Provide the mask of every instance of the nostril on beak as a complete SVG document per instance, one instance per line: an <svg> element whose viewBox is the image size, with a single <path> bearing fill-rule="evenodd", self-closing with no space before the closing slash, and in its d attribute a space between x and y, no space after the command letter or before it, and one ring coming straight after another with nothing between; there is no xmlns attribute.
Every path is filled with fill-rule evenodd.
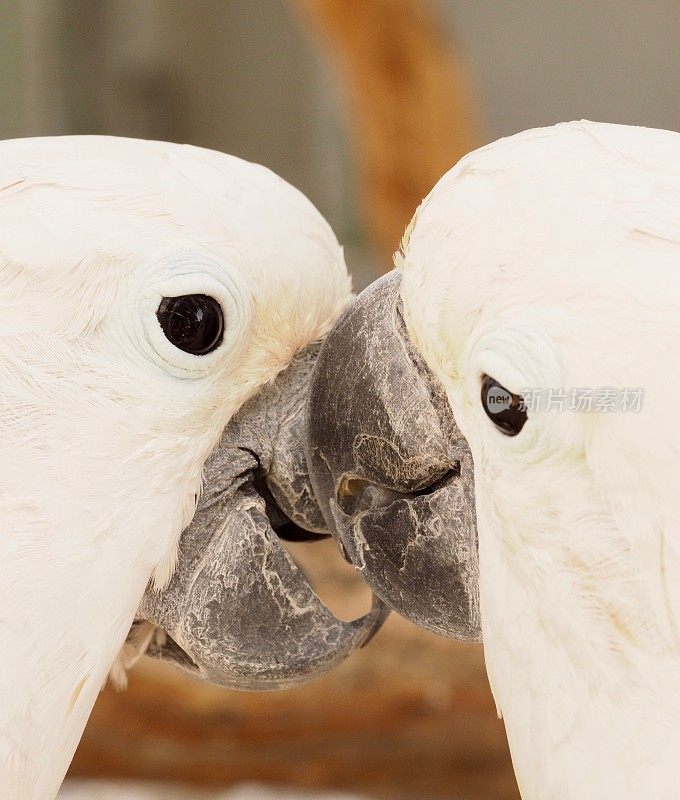
<svg viewBox="0 0 680 800"><path fill-rule="evenodd" d="M409 492L398 491L359 477L346 475L341 479L337 495L337 503L346 515L351 517L368 510L386 507L397 500L432 494L445 484L459 477L461 473L461 465L458 460L452 467L427 485Z"/></svg>
<svg viewBox="0 0 680 800"><path fill-rule="evenodd" d="M405 496L401 493L367 480L356 477L344 476L340 483L338 494L338 503L343 512L349 516L353 516L363 511L388 505L395 500Z"/></svg>

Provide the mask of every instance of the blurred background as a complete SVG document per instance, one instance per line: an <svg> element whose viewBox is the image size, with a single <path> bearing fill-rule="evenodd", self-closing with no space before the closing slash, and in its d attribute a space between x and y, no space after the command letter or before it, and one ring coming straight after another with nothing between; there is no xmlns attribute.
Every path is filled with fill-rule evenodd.
<svg viewBox="0 0 680 800"><path fill-rule="evenodd" d="M358 289L390 267L391 256L418 202L444 171L469 149L529 127L580 118L680 129L680 47L680 5L674 0L594 2L587 0L316 0L4 0L0 5L0 137L101 133L189 142L264 163L306 193L329 219L344 247ZM127 692L103 691L73 765L63 800L231 799L358 796L394 800L516 800L517 794L503 732L485 678L481 647L447 642L393 617L372 644L332 674L306 687L264 695L230 692L198 684L148 661L135 668ZM321 597L341 616L350 617L368 606L367 594L329 543L293 546L295 558L311 572Z"/></svg>

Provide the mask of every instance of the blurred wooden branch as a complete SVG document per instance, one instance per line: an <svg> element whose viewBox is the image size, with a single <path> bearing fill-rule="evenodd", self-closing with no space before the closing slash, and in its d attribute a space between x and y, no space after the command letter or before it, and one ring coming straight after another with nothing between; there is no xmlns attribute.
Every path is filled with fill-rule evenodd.
<svg viewBox="0 0 680 800"><path fill-rule="evenodd" d="M404 229L418 204L444 172L462 156L478 144L477 115L464 66L447 40L427 2L417 0L289 0L317 38L327 45L345 88L350 122L349 127L358 156L362 200L368 231L384 258L390 256L397 247Z"/></svg>
<svg viewBox="0 0 680 800"><path fill-rule="evenodd" d="M518 800L501 721L497 721L482 670L472 682L465 678L478 659L452 644L448 656L427 646L426 635L415 636L409 647L394 642L397 620L391 643L382 635L369 654L356 656L336 672L304 687L276 693L250 694L204 686L169 670L147 663L133 673L128 691L117 694L108 687L100 697L72 766L71 776L173 781L206 787L223 787L253 781L312 790L346 790L370 798L429 800ZM403 668L402 659L412 658L419 647L441 671L450 672L426 686L427 679ZM389 657L375 658L378 647ZM410 685L398 677L406 672ZM385 671L378 674L376 663Z"/></svg>

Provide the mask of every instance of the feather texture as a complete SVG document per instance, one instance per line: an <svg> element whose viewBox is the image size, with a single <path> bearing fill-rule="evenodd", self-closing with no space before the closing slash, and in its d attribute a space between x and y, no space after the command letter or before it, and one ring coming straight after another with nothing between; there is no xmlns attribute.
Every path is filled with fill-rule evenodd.
<svg viewBox="0 0 680 800"><path fill-rule="evenodd" d="M151 577L162 586L172 574L178 538L194 512L204 462L232 414L259 388L284 368L298 349L323 336L349 298L349 283L340 249L328 225L302 195L266 169L232 157L187 146L99 137L14 140L0 143L0 627L0 797L15 800L47 800L56 794L99 690L126 637L142 595ZM165 342L154 312L162 295L205 292L220 298L227 317L224 344L213 353L197 359Z"/></svg>
<svg viewBox="0 0 680 800"><path fill-rule="evenodd" d="M456 420L471 446L475 464L480 553L482 622L487 668L499 710L503 716L524 800L593 800L601 798L667 800L677 797L677 754L680 744L680 429L676 423L680 382L676 353L680 344L680 134L581 121L519 134L468 155L439 182L419 210L400 259L405 310L410 331L430 364L444 382ZM511 391L607 387L644 389L641 413L578 413L553 409L532 414L518 437L502 436L486 416L480 401L481 375L489 374Z"/></svg>

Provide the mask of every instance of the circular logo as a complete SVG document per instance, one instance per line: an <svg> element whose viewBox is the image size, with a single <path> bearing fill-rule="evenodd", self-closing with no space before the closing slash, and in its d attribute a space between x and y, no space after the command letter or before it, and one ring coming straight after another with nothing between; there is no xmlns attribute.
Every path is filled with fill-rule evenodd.
<svg viewBox="0 0 680 800"><path fill-rule="evenodd" d="M512 394L507 390L497 385L489 388L486 399L488 411L493 414L501 413L511 408L513 399Z"/></svg>

